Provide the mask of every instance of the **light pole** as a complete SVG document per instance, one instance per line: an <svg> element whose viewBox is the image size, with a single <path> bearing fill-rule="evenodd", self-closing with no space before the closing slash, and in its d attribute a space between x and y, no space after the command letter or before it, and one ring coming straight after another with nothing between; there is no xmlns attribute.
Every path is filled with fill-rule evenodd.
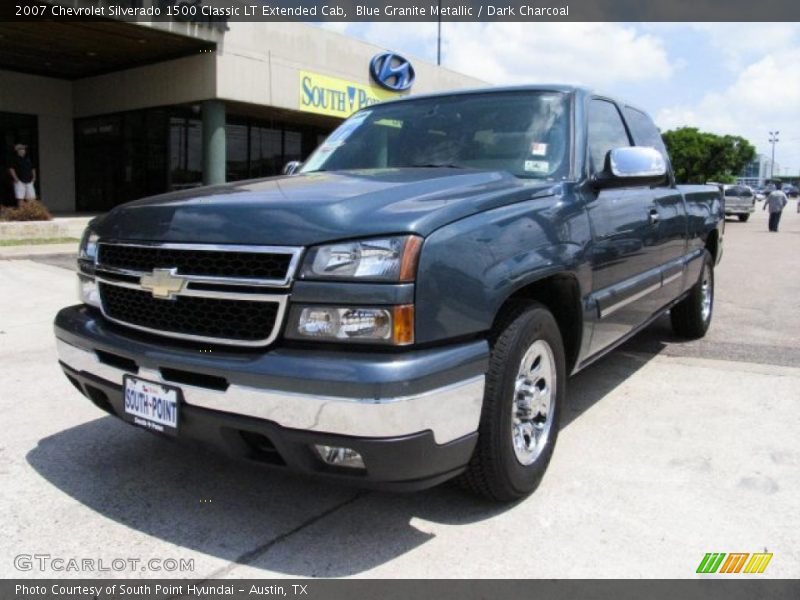
<svg viewBox="0 0 800 600"><path fill-rule="evenodd" d="M769 131L769 142L772 146L771 159L771 170L770 179L774 178L774 166L775 148L775 144L779 142L778 134L779 136L779 131Z"/></svg>

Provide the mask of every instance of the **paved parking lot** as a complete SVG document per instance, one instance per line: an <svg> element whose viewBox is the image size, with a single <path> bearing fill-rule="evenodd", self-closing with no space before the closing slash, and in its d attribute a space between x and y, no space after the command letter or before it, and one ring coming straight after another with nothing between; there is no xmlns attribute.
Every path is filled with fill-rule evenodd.
<svg viewBox="0 0 800 600"><path fill-rule="evenodd" d="M66 559L194 559L194 570L179 576L196 577L692 577L705 552L773 552L765 577L800 577L800 441L800 218L793 200L784 214L781 234L767 233L765 213L759 212L747 223L727 222L724 261L718 270L715 319L707 339L686 344L673 338L666 318L569 382L570 403L551 468L536 494L510 507L486 504L449 485L413 495L390 495L323 484L172 444L108 417L78 395L57 368L51 325L54 313L76 297L70 257L43 254L0 259L0 360L3 367L0 377L0 507L4 534L0 540L0 576L85 576L93 573L15 570L14 557L20 554L45 554ZM171 575L135 569L101 574L129 577Z"/></svg>

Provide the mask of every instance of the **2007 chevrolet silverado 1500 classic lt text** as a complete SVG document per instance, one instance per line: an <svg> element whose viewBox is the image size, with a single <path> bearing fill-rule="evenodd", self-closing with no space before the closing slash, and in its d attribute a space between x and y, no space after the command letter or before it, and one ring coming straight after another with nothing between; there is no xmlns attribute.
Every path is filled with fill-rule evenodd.
<svg viewBox="0 0 800 600"><path fill-rule="evenodd" d="M660 133L641 110L577 87L529 86L405 98L369 107L346 120L308 159L297 174L172 193L123 205L92 221L79 249L79 304L59 311L54 324L61 366L73 385L104 411L161 434L209 442L235 456L360 485L417 490L457 476L467 487L501 502L521 497L535 489L554 451L568 378L669 310L676 333L692 338L704 335L712 318L715 267L722 253L723 211L720 190L710 186L676 186Z"/></svg>

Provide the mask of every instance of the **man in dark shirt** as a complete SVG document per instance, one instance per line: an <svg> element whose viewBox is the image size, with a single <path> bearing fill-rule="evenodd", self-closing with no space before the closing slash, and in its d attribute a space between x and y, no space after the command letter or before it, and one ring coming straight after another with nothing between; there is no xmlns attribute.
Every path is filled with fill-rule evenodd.
<svg viewBox="0 0 800 600"><path fill-rule="evenodd" d="M9 172L13 182L15 196L18 206L24 201L33 200L36 198L36 194L34 185L36 180L36 170L27 154L27 147L23 144L18 144L14 146L15 154L10 163Z"/></svg>

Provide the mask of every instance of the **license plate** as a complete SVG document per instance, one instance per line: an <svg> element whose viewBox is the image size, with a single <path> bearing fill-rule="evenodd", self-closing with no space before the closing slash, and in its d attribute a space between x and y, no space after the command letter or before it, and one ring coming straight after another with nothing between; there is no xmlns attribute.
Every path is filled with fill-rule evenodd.
<svg viewBox="0 0 800 600"><path fill-rule="evenodd" d="M124 410L128 420L137 425L160 432L174 435L177 431L178 423L180 389L132 377L127 375L124 380Z"/></svg>

